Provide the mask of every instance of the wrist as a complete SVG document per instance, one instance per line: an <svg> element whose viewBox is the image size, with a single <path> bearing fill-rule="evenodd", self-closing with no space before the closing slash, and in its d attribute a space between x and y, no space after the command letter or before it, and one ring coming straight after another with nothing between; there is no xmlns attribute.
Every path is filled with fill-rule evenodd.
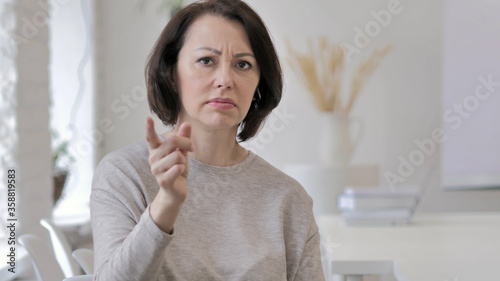
<svg viewBox="0 0 500 281"><path fill-rule="evenodd" d="M182 207L182 202L179 203L174 200L163 198L158 194L150 205L149 212L151 218L155 223L163 232L171 234L173 229L174 224L181 207Z"/></svg>
<svg viewBox="0 0 500 281"><path fill-rule="evenodd" d="M166 190L160 187L160 188L154 200L152 201L155 202L160 206L171 209L182 205L185 200L187 196L180 194L178 194L169 189Z"/></svg>

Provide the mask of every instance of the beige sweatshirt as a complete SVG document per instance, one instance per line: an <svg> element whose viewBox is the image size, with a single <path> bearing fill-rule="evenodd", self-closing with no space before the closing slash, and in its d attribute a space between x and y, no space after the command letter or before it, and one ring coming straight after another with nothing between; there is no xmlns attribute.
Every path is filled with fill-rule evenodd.
<svg viewBox="0 0 500 281"><path fill-rule="evenodd" d="M251 152L243 162L229 167L212 166L190 158L190 172L187 180L188 194L175 223L172 235L162 232L150 217L149 206L160 188L150 170L146 139L106 155L98 165L92 184L91 203L91 214L95 254L95 271L94 280L110 281L115 280L254 280L258 281L299 280L324 280L319 246L320 238L312 211L312 201L300 184Z"/></svg>

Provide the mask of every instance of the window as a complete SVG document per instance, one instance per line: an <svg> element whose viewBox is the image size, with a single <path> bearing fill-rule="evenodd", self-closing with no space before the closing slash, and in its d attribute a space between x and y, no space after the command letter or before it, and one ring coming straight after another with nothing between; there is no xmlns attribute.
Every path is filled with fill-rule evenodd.
<svg viewBox="0 0 500 281"><path fill-rule="evenodd" d="M94 123L94 87L92 51L92 42L93 38L91 26L91 7L92 1L63 1L52 0L53 12L49 23L50 41L49 45L51 54L50 67L51 103L51 128L58 132L59 138L53 145L65 140L69 141L68 150L74 160L71 166L63 195L54 212L55 217L87 214L91 183L94 168L95 148L96 144L93 133Z"/></svg>

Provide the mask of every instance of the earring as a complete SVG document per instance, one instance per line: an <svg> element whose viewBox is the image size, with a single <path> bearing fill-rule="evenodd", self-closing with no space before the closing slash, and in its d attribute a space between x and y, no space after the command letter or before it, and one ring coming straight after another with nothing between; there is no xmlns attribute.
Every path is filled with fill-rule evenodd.
<svg viewBox="0 0 500 281"><path fill-rule="evenodd" d="M253 101L257 101L257 97L258 98L260 99L261 95L258 86L257 88L253 98Z"/></svg>

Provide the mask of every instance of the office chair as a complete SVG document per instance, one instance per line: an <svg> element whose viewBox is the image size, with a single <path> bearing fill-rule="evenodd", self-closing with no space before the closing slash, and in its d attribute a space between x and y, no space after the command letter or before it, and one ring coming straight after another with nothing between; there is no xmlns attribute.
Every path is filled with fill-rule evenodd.
<svg viewBox="0 0 500 281"><path fill-rule="evenodd" d="M62 280L65 276L56 260L53 252L49 247L43 240L36 236L31 234L27 234L19 237L19 241L21 245L25 248L31 258L35 271L36 276L38 281L49 281Z"/></svg>
<svg viewBox="0 0 500 281"><path fill-rule="evenodd" d="M94 251L85 248L81 248L81 249L74 250L72 254L73 257L83 269L86 275L87 274L93 274L94 272Z"/></svg>
<svg viewBox="0 0 500 281"><path fill-rule="evenodd" d="M51 220L44 218L40 220L40 224L48 230L51 238L53 250L55 254L56 259L60 266L64 274L64 277L69 277L76 276L82 274L79 266L76 261L72 258L71 254L72 250L70 245L65 235L60 228L55 225Z"/></svg>

